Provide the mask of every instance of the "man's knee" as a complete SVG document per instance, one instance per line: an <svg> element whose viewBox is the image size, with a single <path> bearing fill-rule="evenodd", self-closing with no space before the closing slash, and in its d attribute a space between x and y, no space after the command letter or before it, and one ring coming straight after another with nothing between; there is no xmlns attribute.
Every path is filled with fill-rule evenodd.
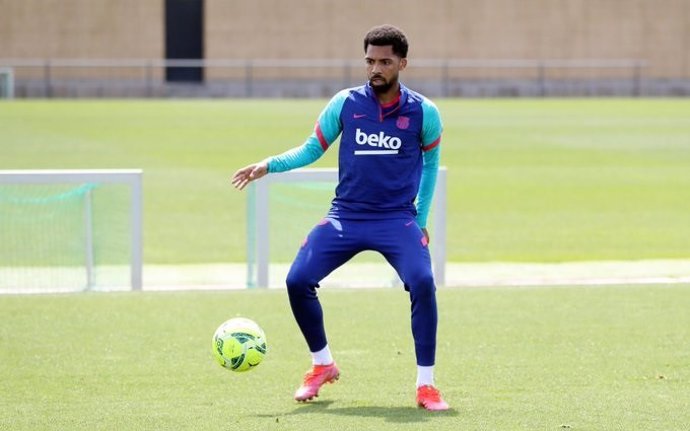
<svg viewBox="0 0 690 431"><path fill-rule="evenodd" d="M313 294L315 286L310 276L304 271L293 266L289 272L286 278L287 291L289 296L309 295Z"/></svg>
<svg viewBox="0 0 690 431"><path fill-rule="evenodd" d="M435 284L432 272L424 271L422 272L417 272L406 281L406 285L409 286L410 293L418 298L431 297L435 296Z"/></svg>

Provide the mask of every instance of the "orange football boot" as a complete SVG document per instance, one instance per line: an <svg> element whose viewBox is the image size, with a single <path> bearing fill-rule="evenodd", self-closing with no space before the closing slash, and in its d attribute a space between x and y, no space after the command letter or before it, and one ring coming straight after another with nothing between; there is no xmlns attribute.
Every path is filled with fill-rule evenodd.
<svg viewBox="0 0 690 431"><path fill-rule="evenodd" d="M449 409L449 405L443 400L439 391L433 385L424 385L417 388L417 394L416 399L418 406L430 411L441 411Z"/></svg>

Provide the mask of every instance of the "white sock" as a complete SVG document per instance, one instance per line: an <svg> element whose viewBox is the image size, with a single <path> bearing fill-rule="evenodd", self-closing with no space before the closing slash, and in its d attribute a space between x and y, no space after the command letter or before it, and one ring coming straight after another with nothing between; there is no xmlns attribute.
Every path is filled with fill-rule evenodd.
<svg viewBox="0 0 690 431"><path fill-rule="evenodd" d="M324 348L316 352L311 352L313 365L328 365L333 364L334 360L332 356L328 344Z"/></svg>
<svg viewBox="0 0 690 431"><path fill-rule="evenodd" d="M434 385L434 379L433 375L434 371L434 366L417 366L417 381L416 383L417 387L428 385Z"/></svg>

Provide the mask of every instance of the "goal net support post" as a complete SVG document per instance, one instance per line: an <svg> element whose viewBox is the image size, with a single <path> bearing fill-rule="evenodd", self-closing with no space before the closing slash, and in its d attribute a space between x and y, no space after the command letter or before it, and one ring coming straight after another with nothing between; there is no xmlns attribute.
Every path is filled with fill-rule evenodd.
<svg viewBox="0 0 690 431"><path fill-rule="evenodd" d="M114 169L110 170L8 170L0 171L0 236L6 239L0 245L0 256L4 256L0 269L11 291L70 291L94 288L96 269L100 258L119 261L116 269L110 268L103 273L129 269L128 277L120 277L131 290L142 290L143 245L142 236L143 208L142 169ZM71 272L78 271L82 274L77 282L70 279L67 286L57 286L55 273L51 270L60 259L61 254L70 255L69 265ZM50 237L55 232L51 227L63 223L70 226ZM22 284L30 284L41 278L41 283L39 288L27 288ZM99 242L105 242L107 248L114 244L114 249L99 250ZM54 209L65 206L74 207L69 212ZM96 223L94 212L99 216L98 230L93 231ZM16 282L11 275L26 271L25 276L16 276ZM117 217L117 227L107 225ZM37 195L36 190L50 190ZM116 191L107 191L110 186L116 187ZM94 250L101 254L97 257ZM5 285L0 280L0 287Z"/></svg>
<svg viewBox="0 0 690 431"><path fill-rule="evenodd" d="M0 99L10 99L10 100L14 98L14 92L15 85L14 78L14 72L12 68L0 67Z"/></svg>
<svg viewBox="0 0 690 431"><path fill-rule="evenodd" d="M331 199L334 195L334 190L338 180L338 171L334 168L308 168L267 175L258 181L250 183L249 188L247 210L247 287L270 287L270 267L273 263L271 259L273 243L271 233L272 217L276 210L271 207L276 200L272 194L272 189L282 186L290 187L290 185L304 184L332 186L329 190ZM438 173L430 219L433 232L430 248L436 285L445 285L446 253L446 227L447 171L446 167L441 167ZM273 230L288 230L295 220L288 215L280 214L284 217L281 222L283 226L276 226ZM329 206L329 201L323 199L319 204L318 214L325 215ZM299 206L302 202L294 202L292 206ZM304 202L305 212L310 204ZM299 233L303 238L309 231ZM311 225L312 227L319 219L315 219Z"/></svg>

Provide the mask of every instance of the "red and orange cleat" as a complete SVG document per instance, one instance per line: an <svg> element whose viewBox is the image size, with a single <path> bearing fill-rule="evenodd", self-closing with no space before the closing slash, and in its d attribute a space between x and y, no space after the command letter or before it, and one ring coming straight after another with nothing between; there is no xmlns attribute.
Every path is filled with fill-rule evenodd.
<svg viewBox="0 0 690 431"><path fill-rule="evenodd" d="M328 365L314 365L311 370L305 374L303 383L301 387L297 389L294 398L298 401L307 401L319 396L318 395L319 389L326 383L334 383L339 377L340 373L335 363Z"/></svg>
<svg viewBox="0 0 690 431"><path fill-rule="evenodd" d="M443 400L439 391L434 386L428 385L417 387L417 395L416 399L418 406L430 411L441 411L449 409L449 405Z"/></svg>

